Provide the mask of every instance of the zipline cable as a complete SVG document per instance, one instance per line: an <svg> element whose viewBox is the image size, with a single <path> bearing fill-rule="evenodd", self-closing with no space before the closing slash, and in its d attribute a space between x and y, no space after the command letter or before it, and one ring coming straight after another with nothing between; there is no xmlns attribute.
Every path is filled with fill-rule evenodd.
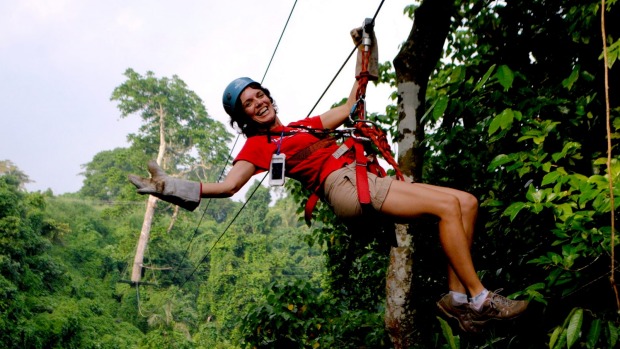
<svg viewBox="0 0 620 349"><path fill-rule="evenodd" d="M260 83L262 85L281 42L297 3L297 0L296 0L293 5L278 40L266 69ZM176 269L172 279L177 275L179 269L187 255L192 242L196 235L206 213L211 200L210 198L197 225L185 251L181 260ZM238 141L240 137L240 133L238 133L234 143L227 158L226 162L219 177L218 181L221 179ZM246 201L229 225L233 223L236 218L241 212L252 197L255 190ZM223 235L223 233L215 242L219 241ZM204 256L200 263L204 260L207 256ZM264 181L265 177L259 182L262 183ZM227 226L224 232L228 230ZM214 244L211 250L216 245ZM192 274L195 272L195 269ZM186 280L183 284L185 284Z"/></svg>
<svg viewBox="0 0 620 349"><path fill-rule="evenodd" d="M344 62L334 76L316 102L308 114L307 117L309 117L325 95L333 83L339 75L340 73L346 65L351 57L355 52L357 48L358 47L354 47L353 49L345 60Z"/></svg>
<svg viewBox="0 0 620 349"><path fill-rule="evenodd" d="M262 184L268 173L266 173L239 210L236 214L231 220L227 226L224 230L216 240L211 247L207 252L200 260L190 274L185 280L178 288L182 288L185 284L194 274L203 262L205 261L217 244L225 234L235 221L236 219L241 213L253 196L257 190Z"/></svg>
<svg viewBox="0 0 620 349"><path fill-rule="evenodd" d="M180 262L178 263L174 273L172 279L174 279L178 273L180 267L184 261L188 253L192 243L198 232L198 230L205 216L212 199L209 199L205 208L194 231L186 249L182 257ZM232 156L232 153L236 145L239 138L239 135L238 135L228 155L225 163L218 177L218 181L221 180L229 161Z"/></svg>
<svg viewBox="0 0 620 349"><path fill-rule="evenodd" d="M183 287L187 281L191 278L200 266L206 259L210 253L235 221L251 199L268 174L265 175L245 202L222 233L207 252L202 258L182 284L180 287ZM261 81L261 85L270 67L274 57L297 3L297 0L296 0L291 10L272 56ZM192 236L182 259L174 273L173 278L178 274L178 271L182 262L185 258L188 252L192 242L196 235L199 227L206 213L210 200L207 205ZM315 105L312 109L313 110L323 97L332 84L355 51L358 47L354 47L342 66L327 87ZM382 0L373 17L371 23L374 25L375 20L385 0ZM231 156L234 146L233 146L222 172L223 173ZM240 135L238 134L235 144L237 143Z"/></svg>
<svg viewBox="0 0 620 349"><path fill-rule="evenodd" d="M262 84L269 69L283 36L285 31L292 16L294 10L297 3L297 0L295 0L295 1L291 10L288 17L284 27L279 38L273 53L267 67L265 72L261 80L261 84Z"/></svg>
<svg viewBox="0 0 620 349"><path fill-rule="evenodd" d="M309 117L320 102L331 86L336 79L339 75L357 49L356 45L349 54L345 60L334 76L316 102L306 117ZM382 0L377 9L374 15L370 24L374 26L375 20L381 9L385 0Z"/></svg>
<svg viewBox="0 0 620 349"><path fill-rule="evenodd" d="M266 177L268 172L261 180L244 204L230 222L223 232L218 238L207 252L202 258L190 274L186 279L179 287L183 287L187 281L191 278L200 266L206 259L217 244L246 206L253 196L256 191L260 186ZM316 106L320 101L331 85L350 58L357 48L357 45L349 55L341 67L319 99L315 105ZM375 20L385 0L382 0L375 13L370 24L374 25ZM283 30L285 30L288 24L288 19ZM294 9L297 1L296 1L292 8ZM290 18L293 10L291 10L291 14L289 14L289 20ZM280 40L279 39L276 49L279 44ZM282 38L283 32L281 36Z"/></svg>

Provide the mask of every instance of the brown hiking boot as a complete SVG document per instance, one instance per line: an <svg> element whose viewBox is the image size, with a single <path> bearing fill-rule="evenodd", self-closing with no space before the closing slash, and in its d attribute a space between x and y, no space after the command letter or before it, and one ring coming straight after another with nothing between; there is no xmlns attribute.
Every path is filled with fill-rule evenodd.
<svg viewBox="0 0 620 349"><path fill-rule="evenodd" d="M481 331L481 327L476 324L472 321L471 314L471 308L469 303L465 303L457 304L454 303L450 294L446 294L436 303L439 310L448 317L451 318L456 319L462 331L470 333L477 333Z"/></svg>
<svg viewBox="0 0 620 349"><path fill-rule="evenodd" d="M490 320L498 320L511 319L515 318L525 311L529 302L522 300L511 300L498 294L500 290L495 291L489 291L487 297L484 301L480 310L477 310L472 307L470 316L472 321L475 326L483 324Z"/></svg>

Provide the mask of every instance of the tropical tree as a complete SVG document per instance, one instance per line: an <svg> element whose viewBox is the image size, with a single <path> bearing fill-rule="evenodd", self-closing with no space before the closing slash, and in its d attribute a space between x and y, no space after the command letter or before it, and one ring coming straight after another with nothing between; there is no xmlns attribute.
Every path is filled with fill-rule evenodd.
<svg viewBox="0 0 620 349"><path fill-rule="evenodd" d="M132 146L140 148L149 156L156 157L158 164L172 175L182 175L191 178L190 173L196 178L207 177L215 178L215 174L209 170L221 166L223 157L227 154L226 143L230 137L221 123L209 118L201 99L178 77L166 78L156 78L153 72L147 72L145 78L130 68L124 74L128 80L113 90L111 100L117 101L122 118L138 113L143 121L138 133L129 135L128 138ZM132 281L139 282L142 262L151 227L157 198L149 196L142 229L135 257ZM179 212L177 206L174 217Z"/></svg>
<svg viewBox="0 0 620 349"><path fill-rule="evenodd" d="M488 326L483 335L475 338L452 331L447 321L434 321L437 296L445 290L445 265L438 242L434 219L417 219L410 233L413 263L409 295L412 323L396 325L395 347L437 347L438 332L443 334L448 346L540 347L542 342L551 347L581 344L588 347L615 347L618 327L613 286L592 288L614 272L616 236L609 217L618 208L617 191L611 184L617 182L617 156L613 155L619 122L619 95L612 92L620 80L619 70L605 68L603 49L607 50L609 68L618 58L620 27L616 21L608 21L602 34L600 17L617 18L619 9L613 0L604 9L599 2L531 1L488 2L486 1L419 1L405 10L414 18L412 32L393 63L396 71L382 70L382 80L394 86L396 106L389 106L379 121L400 120L389 125L399 143L400 168L419 181L463 189L479 197L481 207L473 250L474 261L487 288L505 287L513 295L533 300L525 320ZM342 282L360 276L353 267L361 264L347 262L365 255L364 264L379 266L381 252L373 256L358 248L367 242L348 228L338 224L324 207L319 206L312 241L325 244L330 275L328 291L336 298L339 290L373 289L376 284L360 278L355 282ZM605 91L607 72L612 93ZM384 246L381 234L372 242ZM604 160L610 150L611 161Z"/></svg>
<svg viewBox="0 0 620 349"><path fill-rule="evenodd" d="M251 234L265 233L273 228L271 225L268 214L271 197L269 189L262 185L259 181L255 181L250 187L246 195L246 207L238 219L240 224L247 230L246 233Z"/></svg>
<svg viewBox="0 0 620 349"><path fill-rule="evenodd" d="M148 155L141 149L134 147L128 148L118 148L97 153L90 162L81 166L84 170L82 174L85 178L82 187L79 192L82 196L105 201L111 201L119 199L133 200L137 200L139 196L135 193L135 189L127 179L127 173L137 173L141 172L144 165L148 160Z"/></svg>
<svg viewBox="0 0 620 349"><path fill-rule="evenodd" d="M7 175L11 175L19 181L19 188L24 189L25 184L32 183L28 175L23 172L10 160L2 160L0 163L0 176Z"/></svg>
<svg viewBox="0 0 620 349"><path fill-rule="evenodd" d="M94 218L96 210L81 202L64 200L60 204L55 198L36 193L27 193L19 189L19 180L10 175L0 176L0 310L0 347L7 348L96 347L105 348L126 348L134 346L142 335L133 325L117 317L115 300L109 296L113 290L107 277L115 271L112 264L103 263L106 251L113 240L104 223Z"/></svg>
<svg viewBox="0 0 620 349"><path fill-rule="evenodd" d="M583 290L580 286L605 274L602 256L613 253L612 231L607 220L612 209L609 181L616 181L616 155L608 166L603 160L616 144L609 149L606 142L606 101L610 106L611 140L616 138L619 102L617 93L606 100L603 48L610 51L609 67L617 57L620 28L616 22L611 23L601 32L601 16L618 17L618 7L612 2L604 9L598 1L579 2L547 1L511 1L504 3L465 1L451 2L436 10L436 17L421 12L428 1L423 1L414 13L415 22L424 23L424 18L435 18L439 24L449 17L450 25L442 59L429 67L433 70L425 95L424 106L417 114L419 126L401 124L401 128L425 130L420 146L424 154L422 176L424 181L464 189L477 195L482 203L478 229L483 238L478 237L474 246L477 268L490 288L500 285L534 300L530 311L545 314L528 323L522 322L521 327L497 328L497 340L522 346L538 346L518 335L520 331L551 330L565 316L553 311L577 305L591 310L615 307L614 297L604 296L609 290L600 289L600 297L579 298L576 293ZM587 342L595 343L613 338L618 319L610 313L595 311L593 318L611 329L606 332L594 332ZM418 232L413 233L420 269L427 270L425 260L432 260L435 241L418 237L429 235ZM410 47L419 55L427 54L426 39L436 37L437 27L429 27ZM423 291L415 296L419 316L430 317L423 304L433 304L433 299ZM414 280L418 283L437 290L435 278L424 274ZM612 90L620 80L618 69L609 71ZM574 322L569 334L571 346L578 339L575 330L582 323ZM418 322L416 328L424 331L426 322ZM603 34L612 45L603 47ZM567 336L560 325L557 337ZM547 334L543 331L537 341L544 341ZM551 346L560 345L561 341L552 341Z"/></svg>
<svg viewBox="0 0 620 349"><path fill-rule="evenodd" d="M48 234L52 234L57 222L46 219L41 213L45 206L45 201L41 194L26 194L19 189L20 179L11 175L2 175L0 179L0 306L2 310L0 317L0 343L7 347L29 346L37 342L32 336L38 323L34 320L38 314L44 312L36 298L47 296L61 285L65 268L45 254L51 247L51 243L44 235L44 228L49 227ZM59 339L55 337L52 342Z"/></svg>

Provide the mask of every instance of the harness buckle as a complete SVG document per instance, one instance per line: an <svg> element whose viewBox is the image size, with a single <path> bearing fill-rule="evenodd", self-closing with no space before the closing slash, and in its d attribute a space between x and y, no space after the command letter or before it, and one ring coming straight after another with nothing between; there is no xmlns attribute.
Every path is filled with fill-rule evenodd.
<svg viewBox="0 0 620 349"><path fill-rule="evenodd" d="M342 144L332 155L335 159L337 159L341 157L343 155L350 149L346 144Z"/></svg>

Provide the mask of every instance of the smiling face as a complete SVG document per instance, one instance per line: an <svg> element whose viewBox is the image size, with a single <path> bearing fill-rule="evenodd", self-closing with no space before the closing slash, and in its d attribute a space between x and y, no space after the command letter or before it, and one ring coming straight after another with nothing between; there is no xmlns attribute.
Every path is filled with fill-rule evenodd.
<svg viewBox="0 0 620 349"><path fill-rule="evenodd" d="M279 125L279 122L276 115L276 111L270 97L262 90L253 86L249 86L241 93L240 98L241 105L246 115L256 122L269 128Z"/></svg>

